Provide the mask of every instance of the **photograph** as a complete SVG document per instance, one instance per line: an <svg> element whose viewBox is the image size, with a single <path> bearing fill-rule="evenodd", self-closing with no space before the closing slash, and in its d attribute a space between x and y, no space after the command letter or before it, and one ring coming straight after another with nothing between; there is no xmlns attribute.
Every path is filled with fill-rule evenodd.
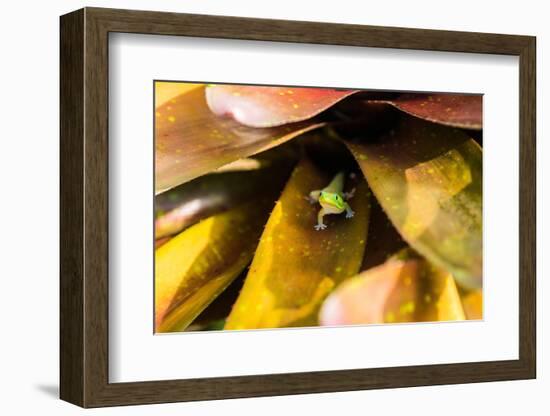
<svg viewBox="0 0 550 416"><path fill-rule="evenodd" d="M486 413L514 408L513 393L518 391L536 406L546 385L540 382L540 281L540 193L537 103L540 98L540 42L544 19L527 7L494 20L494 8L476 9L477 19L455 19L433 7L434 16L388 6L393 21L381 17L379 4L362 19L360 10L341 6L327 14L293 3L286 15L277 1L278 12L250 8L157 10L88 7L56 13L60 30L51 36L59 53L54 82L34 83L55 93L60 105L40 105L40 96L20 94L23 83L11 82L23 100L7 100L23 121L9 123L8 143L18 144L10 154L12 183L27 194L29 213L13 219L33 219L43 200L35 192L60 193L52 208L58 215L58 231L4 233L25 238L12 281L29 282L19 278L26 265L57 265L58 283L46 282L53 295L34 290L43 302L21 310L19 297L9 310L46 312L45 298L57 304L40 328L50 331L56 316L59 331L40 361L50 368L37 379L15 359L12 375L34 381L37 394L58 395L66 409L138 406L208 406L220 403L258 402L263 413L266 400L291 402L295 414L303 398L333 397L334 405L316 406L330 411L364 406L340 406L340 397L368 398L369 408L403 414L437 396L442 408L452 402L457 415L470 412L474 401ZM55 187L43 186L44 168L24 187L18 177L43 161L52 161ZM29 247L45 236L59 237L58 254L38 250L38 260L29 262ZM17 139L33 126L60 136L57 145L38 134L40 150ZM17 348L43 338L20 324L34 319L13 321L35 338L15 343ZM13 403L35 403L24 388ZM37 160L24 163L12 155L29 155ZM46 115L57 125L44 129ZM44 40L30 33L29 43ZM34 227L55 221L28 222ZM476 400L455 400L467 394Z"/></svg>
<svg viewBox="0 0 550 416"><path fill-rule="evenodd" d="M154 242L154 324L155 334L181 332L446 322L483 319L482 249L483 245L482 204L483 159L482 94L345 89L310 86L251 85L155 80L152 113L154 120Z"/></svg>

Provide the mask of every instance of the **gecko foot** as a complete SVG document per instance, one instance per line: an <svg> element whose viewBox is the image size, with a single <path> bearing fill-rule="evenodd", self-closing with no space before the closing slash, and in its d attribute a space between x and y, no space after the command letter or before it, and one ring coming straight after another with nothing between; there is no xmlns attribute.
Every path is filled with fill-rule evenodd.
<svg viewBox="0 0 550 416"><path fill-rule="evenodd" d="M315 230L320 231L318 230L323 230L327 228L327 225L323 224L322 222L321 224L317 224L314 226Z"/></svg>
<svg viewBox="0 0 550 416"><path fill-rule="evenodd" d="M353 218L355 214L354 211L353 211L350 210L346 212L346 218Z"/></svg>
<svg viewBox="0 0 550 416"><path fill-rule="evenodd" d="M344 199L348 200L354 197L356 190L356 188L352 188L349 192L345 192L344 195Z"/></svg>
<svg viewBox="0 0 550 416"><path fill-rule="evenodd" d="M318 201L313 198L310 196L304 196L304 199L308 201L312 205L317 203Z"/></svg>

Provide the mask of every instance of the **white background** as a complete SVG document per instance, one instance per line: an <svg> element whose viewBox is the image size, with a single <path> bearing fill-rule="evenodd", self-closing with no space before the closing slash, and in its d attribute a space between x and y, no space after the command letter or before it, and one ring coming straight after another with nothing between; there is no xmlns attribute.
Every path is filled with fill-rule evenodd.
<svg viewBox="0 0 550 416"><path fill-rule="evenodd" d="M1 218L3 271L3 296L0 305L3 341L0 348L1 392L0 409L7 414L79 414L80 409L56 400L58 380L58 51L58 15L86 5L323 21L538 35L538 212L538 277L539 380L420 388L223 401L203 403L174 404L88 411L89 414L176 414L180 415L233 414L335 414L397 414L401 413L430 415L507 414L543 415L549 412L550 366L544 350L548 342L547 306L550 296L543 278L548 264L542 253L550 231L540 213L549 209L548 190L543 193L549 170L541 165L550 162L550 146L544 142L543 117L550 92L545 62L550 54L548 43L550 35L543 1L503 2L462 1L449 4L438 1L389 1L372 3L341 0L337 2L313 3L280 0L271 2L197 0L191 1L65 1L33 2L23 1L6 3L1 13L2 47L2 93L1 108L2 147L0 164L3 195Z"/></svg>
<svg viewBox="0 0 550 416"><path fill-rule="evenodd" d="M340 47L182 38L159 36L116 34L110 40L110 148L110 229L109 239L110 261L109 279L110 381L120 382L379 367L514 359L518 359L518 274L518 252L519 194L509 190L518 188L519 172L518 135L518 59L514 57L366 48ZM442 91L483 93L484 155L483 167L484 211L484 322L453 322L433 324L391 325L356 327L178 334L153 336L153 292L152 205L153 171L152 79L175 79L303 85L424 91ZM209 357L205 360L182 360L182 351L193 357ZM509 239L502 239L502 228L509 228ZM221 71L219 62L226 62Z"/></svg>

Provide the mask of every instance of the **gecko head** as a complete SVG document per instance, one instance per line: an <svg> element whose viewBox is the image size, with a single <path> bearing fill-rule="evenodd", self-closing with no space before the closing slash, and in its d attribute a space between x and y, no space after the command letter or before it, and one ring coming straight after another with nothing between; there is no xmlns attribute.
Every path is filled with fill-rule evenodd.
<svg viewBox="0 0 550 416"><path fill-rule="evenodd" d="M339 213L343 212L345 209L345 202L342 196L338 193L322 191L319 198L319 202L322 207L332 212Z"/></svg>

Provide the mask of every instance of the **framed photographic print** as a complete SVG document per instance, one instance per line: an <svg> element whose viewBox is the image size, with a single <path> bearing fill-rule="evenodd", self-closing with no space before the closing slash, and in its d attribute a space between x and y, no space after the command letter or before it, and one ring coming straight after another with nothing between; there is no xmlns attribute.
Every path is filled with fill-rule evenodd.
<svg viewBox="0 0 550 416"><path fill-rule="evenodd" d="M89 8L61 16L61 398L84 407L92 407L522 379L536 376L535 287L535 37Z"/></svg>

